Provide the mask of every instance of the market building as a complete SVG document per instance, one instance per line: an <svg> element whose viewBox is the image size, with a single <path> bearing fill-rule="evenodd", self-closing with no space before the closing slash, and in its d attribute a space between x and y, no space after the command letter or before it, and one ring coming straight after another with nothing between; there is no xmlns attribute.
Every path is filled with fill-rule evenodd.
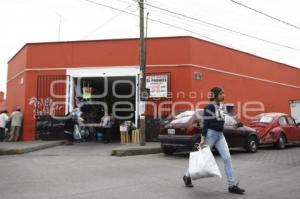
<svg viewBox="0 0 300 199"><path fill-rule="evenodd" d="M98 123L101 115L105 110L118 116L122 120L130 120L136 124L140 110L139 99L139 81L141 76L139 66L139 39L113 39L107 40L31 43L25 44L8 63L7 98L6 108L10 111L18 107L24 112L24 121L22 139L27 140L60 138L55 128L60 125L54 121L76 107L81 107L84 114L94 123ZM146 134L147 140L155 140L158 132L158 124L156 119L167 115L174 111L203 107L207 101L210 88L217 85L223 87L226 93L225 98L228 112L235 112L246 125L250 117L262 112L273 112L298 113L297 108L300 102L300 69L206 41L188 36L177 37L147 38L147 86L150 90L150 97L146 103L145 113L149 124ZM117 131L114 137L118 137ZM154 120L156 125L152 125Z"/></svg>

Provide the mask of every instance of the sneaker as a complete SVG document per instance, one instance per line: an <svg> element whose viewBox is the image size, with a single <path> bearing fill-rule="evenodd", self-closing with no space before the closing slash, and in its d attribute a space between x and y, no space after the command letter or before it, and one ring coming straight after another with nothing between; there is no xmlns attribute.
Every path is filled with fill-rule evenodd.
<svg viewBox="0 0 300 199"><path fill-rule="evenodd" d="M236 185L229 187L228 190L230 193L240 194L244 194L245 190L239 187L237 183Z"/></svg>
<svg viewBox="0 0 300 199"><path fill-rule="evenodd" d="M194 187L192 183L192 182L191 178L184 175L183 177L183 181L184 181L186 187L192 187L190 188Z"/></svg>

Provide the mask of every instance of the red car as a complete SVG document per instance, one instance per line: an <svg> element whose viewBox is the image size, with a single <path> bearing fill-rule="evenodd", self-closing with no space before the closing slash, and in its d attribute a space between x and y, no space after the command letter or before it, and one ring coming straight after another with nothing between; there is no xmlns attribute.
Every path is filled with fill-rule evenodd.
<svg viewBox="0 0 300 199"><path fill-rule="evenodd" d="M250 127L251 127L257 130L259 135L260 145L273 145L280 149L285 148L286 144L293 144L300 143L300 123L296 124L294 119L290 116L284 113L264 113L255 117L253 121L251 122Z"/></svg>
<svg viewBox="0 0 300 199"><path fill-rule="evenodd" d="M196 110L188 110L180 112L172 117L167 117L167 120L163 121L161 125L159 136L159 140L161 144L162 151L166 154L171 154L178 151L190 150L194 150L194 144L199 143L202 130L202 121L201 117L203 114L203 109ZM230 148L234 147L245 148L249 152L254 153L257 151L258 143L258 136L255 129L245 126L229 115L225 114L225 118L224 131L224 135Z"/></svg>

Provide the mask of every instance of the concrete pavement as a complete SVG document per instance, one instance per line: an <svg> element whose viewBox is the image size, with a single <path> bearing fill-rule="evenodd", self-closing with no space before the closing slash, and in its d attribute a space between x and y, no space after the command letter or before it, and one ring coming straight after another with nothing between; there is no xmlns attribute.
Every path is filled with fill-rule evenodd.
<svg viewBox="0 0 300 199"><path fill-rule="evenodd" d="M112 153L112 155L119 156L126 156L139 155L154 154L161 153L160 143L158 142L147 142L145 146L141 146L138 144L129 144L118 146L117 148L113 148Z"/></svg>
<svg viewBox="0 0 300 199"><path fill-rule="evenodd" d="M60 140L61 141L29 141L11 142L0 142L0 155L11 155L22 154L34 151L40 150L57 146L61 145L65 142Z"/></svg>
<svg viewBox="0 0 300 199"><path fill-rule="evenodd" d="M45 149L61 145L65 144L64 143L64 141L59 140L61 141L32 141L10 142L0 142L0 155L12 155L28 153L34 151ZM111 150L111 155L118 156L126 156L139 155L154 154L161 153L160 143L158 142L147 142L145 146L141 146L138 144L130 144L122 145L118 143L114 143L106 144L105 145L107 149ZM88 142L83 144L86 145L91 145L94 147L98 147L96 146L102 143L98 143L92 144L92 142ZM74 145L79 145L84 143L74 143L76 144ZM100 148L103 148L103 144L102 147Z"/></svg>
<svg viewBox="0 0 300 199"><path fill-rule="evenodd" d="M110 155L113 148L119 147L120 143L105 144L101 142L89 142L87 143L76 143L71 146L63 145L16 156L0 156L0 186L1 198L6 199L99 199L133 199L137 198L150 199L162 198L167 199L197 199L201 198L210 199L222 199L226 198L239 199L259 199L263 198L270 199L299 199L300 175L300 147L288 147L284 150L277 150L272 147L260 149L256 154L247 153L241 150L232 151L232 158L237 180L240 180L240 186L246 189L246 194L241 196L228 193L222 158L216 154L215 158L224 178L209 178L193 181L195 188L185 188L182 177L188 166L188 153L179 153L169 156L161 154L118 157Z"/></svg>

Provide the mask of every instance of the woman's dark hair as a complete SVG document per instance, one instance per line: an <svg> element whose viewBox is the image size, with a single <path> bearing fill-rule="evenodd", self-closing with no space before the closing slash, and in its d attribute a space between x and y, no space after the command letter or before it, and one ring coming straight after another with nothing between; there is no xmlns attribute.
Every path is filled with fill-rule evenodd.
<svg viewBox="0 0 300 199"><path fill-rule="evenodd" d="M210 91L210 98L209 96L210 100L211 101L212 101L216 99L221 92L223 92L223 89L219 87L213 87Z"/></svg>

